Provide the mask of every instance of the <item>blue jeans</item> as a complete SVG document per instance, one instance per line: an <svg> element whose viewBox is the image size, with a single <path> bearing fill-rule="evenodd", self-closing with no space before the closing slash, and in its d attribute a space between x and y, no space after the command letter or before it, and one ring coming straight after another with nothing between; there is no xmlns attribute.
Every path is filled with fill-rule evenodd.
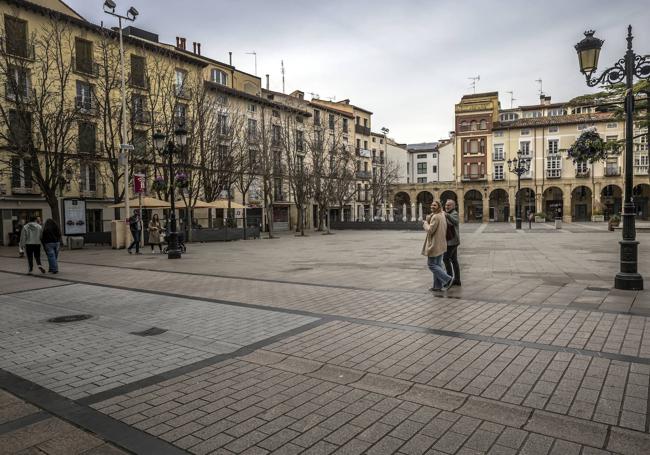
<svg viewBox="0 0 650 455"><path fill-rule="evenodd" d="M53 242L51 243L47 243L43 246L45 246L45 251L47 256L49 267L49 272L58 272L58 266L57 262L59 253L60 246L60 242Z"/></svg>
<svg viewBox="0 0 650 455"><path fill-rule="evenodd" d="M433 257L428 257L427 264L429 268L433 275L433 289L441 289L444 285L448 284L451 279L451 276L447 274L443 265L443 254Z"/></svg>
<svg viewBox="0 0 650 455"><path fill-rule="evenodd" d="M131 230L131 233L133 237L133 242L129 245L128 250L132 250L135 246L136 252L137 253L138 253L140 248L140 239L141 231L139 230Z"/></svg>

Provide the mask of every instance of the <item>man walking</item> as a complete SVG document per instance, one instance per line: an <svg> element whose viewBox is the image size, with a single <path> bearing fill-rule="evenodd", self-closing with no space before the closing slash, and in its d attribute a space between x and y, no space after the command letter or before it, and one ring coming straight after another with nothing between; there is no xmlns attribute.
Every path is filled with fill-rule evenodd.
<svg viewBox="0 0 650 455"><path fill-rule="evenodd" d="M458 247L460 243L459 220L459 216L456 207L456 202L452 199L448 199L445 204L445 215L449 230L453 229L453 235L447 235L447 250L444 254L443 260L446 268L447 274L454 277L453 285L461 286L460 271L457 255Z"/></svg>
<svg viewBox="0 0 650 455"><path fill-rule="evenodd" d="M129 254L132 254L132 250L135 245L136 254L141 254L139 250L140 248L140 242L142 230L142 224L140 218L139 211L134 209L133 216L129 220L130 231L133 237L133 241L130 245L127 250Z"/></svg>

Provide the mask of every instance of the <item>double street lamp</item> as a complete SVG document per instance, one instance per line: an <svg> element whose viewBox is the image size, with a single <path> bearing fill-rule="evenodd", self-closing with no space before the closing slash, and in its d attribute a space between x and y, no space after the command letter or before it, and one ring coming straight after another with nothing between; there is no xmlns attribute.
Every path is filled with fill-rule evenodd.
<svg viewBox="0 0 650 455"><path fill-rule="evenodd" d="M579 56L580 71L585 75L587 85L591 87L599 85L613 85L625 82L626 91L625 102L625 190L622 218L623 222L622 240L620 242L620 271L615 278L615 288L625 290L643 290L643 277L637 272L638 258L638 241L636 241L635 220L635 207L632 200L633 188L633 144L634 100L633 85L635 76L639 79L650 80L650 55L641 56L635 53L632 48L632 26L628 25L627 50L625 56L617 61L614 66L607 69L599 76L593 75L597 68L600 50L604 41L594 37L594 30L584 32L585 38L574 46Z"/></svg>
<svg viewBox="0 0 650 455"><path fill-rule="evenodd" d="M521 176L528 173L530 169L531 160L530 157L524 157L521 150L519 150L516 157L507 161L509 171L517 175L517 192L515 198L515 203L516 229L521 229L522 227L520 191Z"/></svg>
<svg viewBox="0 0 650 455"><path fill-rule="evenodd" d="M176 259L181 258L181 252L178 242L178 234L176 228L174 183L173 162L174 154L181 153L187 142L187 131L180 125L174 130L174 138L169 138L159 130L153 134L153 142L155 150L164 158L167 158L169 182L169 198L171 206L171 211L169 221L168 244L168 259Z"/></svg>

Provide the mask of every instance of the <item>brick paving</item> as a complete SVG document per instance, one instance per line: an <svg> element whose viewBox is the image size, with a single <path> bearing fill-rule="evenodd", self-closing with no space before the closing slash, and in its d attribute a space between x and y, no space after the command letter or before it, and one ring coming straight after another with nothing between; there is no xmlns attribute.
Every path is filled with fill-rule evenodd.
<svg viewBox="0 0 650 455"><path fill-rule="evenodd" d="M0 418L0 453L94 453L87 450L125 450L136 453L237 453L564 454L650 454L650 330L650 293L611 290L611 279L617 270L618 238L599 224L565 224L561 231L544 224L518 233L509 225L463 225L463 287L435 296L425 292L431 278L418 254L422 236L412 232L353 232L218 244L193 245L181 261L169 261L159 255L128 256L122 251L95 249L64 252L57 279L22 276L24 264L11 249L0 250L0 386L12 401ZM96 446L66 451L14 444L49 419L81 432L80 441L92 439ZM90 320L58 325L45 322L50 317L75 313L93 314ZM640 273L650 274L650 256L642 253L650 235L641 234ZM154 326L165 333L144 337L131 334Z"/></svg>

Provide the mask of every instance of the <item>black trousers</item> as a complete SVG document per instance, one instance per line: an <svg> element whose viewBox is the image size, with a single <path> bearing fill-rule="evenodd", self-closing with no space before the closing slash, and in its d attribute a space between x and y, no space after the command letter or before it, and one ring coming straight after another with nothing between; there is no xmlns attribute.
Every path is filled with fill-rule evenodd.
<svg viewBox="0 0 650 455"><path fill-rule="evenodd" d="M33 271L33 263L35 259L37 265L41 267L41 255L40 257L41 245L39 244L25 244L25 250L28 261L29 271Z"/></svg>
<svg viewBox="0 0 650 455"><path fill-rule="evenodd" d="M129 245L128 250L132 250L135 246L136 252L137 253L138 253L140 248L140 240L141 232L143 231L137 230L131 230L131 232L133 239L132 243Z"/></svg>
<svg viewBox="0 0 650 455"><path fill-rule="evenodd" d="M460 274L460 269L457 256L458 245L449 246L448 244L447 250L444 254L443 259L448 276L451 275L453 269L454 277L454 283L456 284L461 283Z"/></svg>

